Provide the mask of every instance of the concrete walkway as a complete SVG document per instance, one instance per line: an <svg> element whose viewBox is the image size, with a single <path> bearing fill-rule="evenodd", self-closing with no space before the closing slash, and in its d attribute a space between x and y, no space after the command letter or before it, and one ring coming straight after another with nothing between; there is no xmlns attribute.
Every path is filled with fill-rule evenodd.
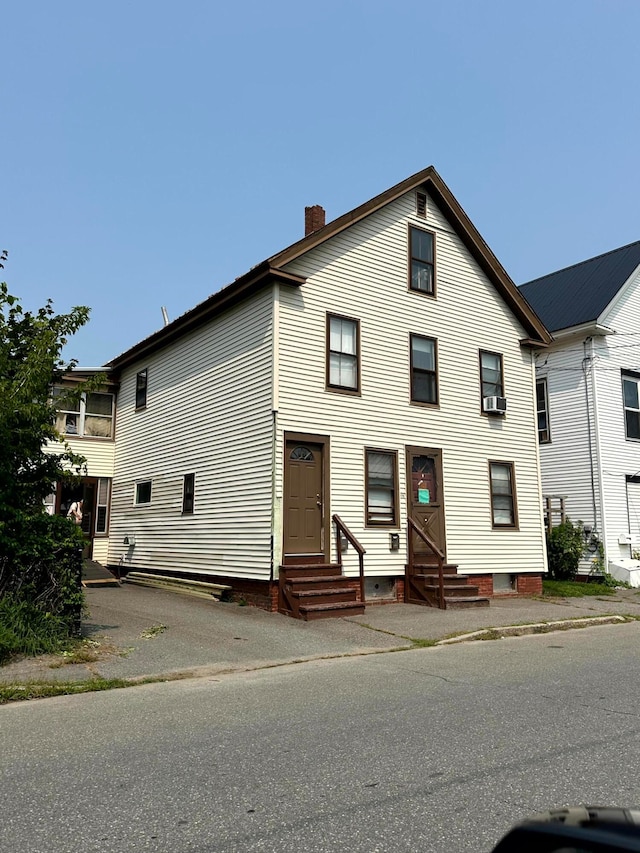
<svg viewBox="0 0 640 853"><path fill-rule="evenodd" d="M619 590L612 596L538 600L510 597L494 599L489 608L442 611L416 605L392 604L368 606L364 616L304 622L254 608L205 600L159 589L127 585L86 589L89 613L83 621L86 661L78 662L66 655L46 656L14 662L0 669L0 683L14 684L29 680L53 681L78 681L93 677L133 679L184 674L192 676L254 669L313 659L404 649L482 630L570 620L569 627L586 624L573 621L586 618L591 626L612 613L640 619L640 590Z"/></svg>

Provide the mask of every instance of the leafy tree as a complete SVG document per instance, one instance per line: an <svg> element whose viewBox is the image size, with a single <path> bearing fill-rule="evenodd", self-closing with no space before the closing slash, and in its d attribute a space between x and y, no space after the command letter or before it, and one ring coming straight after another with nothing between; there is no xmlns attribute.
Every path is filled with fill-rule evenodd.
<svg viewBox="0 0 640 853"><path fill-rule="evenodd" d="M0 597L7 596L24 600L58 615L70 607L77 610L77 574L74 582L69 578L73 554L78 554L80 531L68 520L49 517L44 510L44 498L53 491L54 483L78 475L85 460L73 452L54 428L56 408L69 402L68 398L52 400L51 388L76 362L63 361L60 354L69 337L88 321L89 308L76 306L67 314L55 314L50 300L35 312L24 311L17 298L11 295L5 283L0 283ZM85 388L79 387L68 396L77 398ZM7 257L4 251L0 256L0 269Z"/></svg>

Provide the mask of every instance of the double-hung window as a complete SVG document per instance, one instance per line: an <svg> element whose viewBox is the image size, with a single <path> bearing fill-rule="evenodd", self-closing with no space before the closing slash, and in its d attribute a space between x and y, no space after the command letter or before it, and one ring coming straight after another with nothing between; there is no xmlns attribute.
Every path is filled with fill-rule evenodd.
<svg viewBox="0 0 640 853"><path fill-rule="evenodd" d="M410 338L411 354L411 402L416 402L436 405L438 400L437 364L436 339L411 334Z"/></svg>
<svg viewBox="0 0 640 853"><path fill-rule="evenodd" d="M636 374L623 372L622 377L623 394L625 425L625 433L626 439L635 440L640 440L640 396L639 391L640 379L640 375Z"/></svg>
<svg viewBox="0 0 640 853"><path fill-rule="evenodd" d="M536 381L536 399L537 419L538 439L539 443L546 443L550 442L549 413L547 387L547 382L546 378L541 378Z"/></svg>
<svg viewBox="0 0 640 853"><path fill-rule="evenodd" d="M480 351L479 355L480 363L481 397L482 409L484 412L484 398L496 396L500 397L504 396L503 360L501 354L487 351Z"/></svg>
<svg viewBox="0 0 640 853"><path fill-rule="evenodd" d="M110 489L111 481L107 478L99 478L97 483L96 500L96 514L95 533L99 535L108 533L108 516Z"/></svg>
<svg viewBox="0 0 640 853"><path fill-rule="evenodd" d="M397 453L390 451L368 449L365 451L366 525L377 526L396 527L398 523L397 504L398 485L397 470Z"/></svg>
<svg viewBox="0 0 640 853"><path fill-rule="evenodd" d="M506 527L515 528L517 523L514 467L512 462L503 462L493 461L489 463L492 522L493 528L501 528Z"/></svg>
<svg viewBox="0 0 640 853"><path fill-rule="evenodd" d="M435 268L434 233L409 225L409 286L411 290L431 295L435 294Z"/></svg>
<svg viewBox="0 0 640 853"><path fill-rule="evenodd" d="M56 415L56 428L62 435L82 437L105 438L113 438L114 395L106 392L87 392L73 399L66 388L54 388L53 395L54 403L59 402L60 407Z"/></svg>
<svg viewBox="0 0 640 853"><path fill-rule="evenodd" d="M349 392L359 392L359 321L351 318L328 314L327 319L327 387Z"/></svg>

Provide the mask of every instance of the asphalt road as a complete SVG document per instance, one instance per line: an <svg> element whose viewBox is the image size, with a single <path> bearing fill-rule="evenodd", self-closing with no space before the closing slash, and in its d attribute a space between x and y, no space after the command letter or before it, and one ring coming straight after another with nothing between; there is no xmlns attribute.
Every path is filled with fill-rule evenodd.
<svg viewBox="0 0 640 853"><path fill-rule="evenodd" d="M640 802L640 622L626 625L324 661L12 705L0 707L0 764L3 794L0 850L46 853L105 851L367 851L488 851L514 822L538 810L581 802L637 807Z"/></svg>

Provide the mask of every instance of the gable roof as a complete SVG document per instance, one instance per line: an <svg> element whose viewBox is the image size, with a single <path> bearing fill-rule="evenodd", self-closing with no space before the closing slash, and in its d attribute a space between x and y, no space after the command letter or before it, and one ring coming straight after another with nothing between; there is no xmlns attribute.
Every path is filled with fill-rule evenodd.
<svg viewBox="0 0 640 853"><path fill-rule="evenodd" d="M524 328L528 337L522 343L533 346L546 346L551 340L550 334L497 259L433 166L429 166L326 225L264 261L172 322L110 361L107 366L119 369L166 345L267 285L277 281L294 286L301 286L306 279L281 269L288 263L408 192L419 187L425 190L432 196L452 227Z"/></svg>
<svg viewBox="0 0 640 853"><path fill-rule="evenodd" d="M597 320L640 263L640 240L622 247L520 285L520 291L551 332L557 331Z"/></svg>

